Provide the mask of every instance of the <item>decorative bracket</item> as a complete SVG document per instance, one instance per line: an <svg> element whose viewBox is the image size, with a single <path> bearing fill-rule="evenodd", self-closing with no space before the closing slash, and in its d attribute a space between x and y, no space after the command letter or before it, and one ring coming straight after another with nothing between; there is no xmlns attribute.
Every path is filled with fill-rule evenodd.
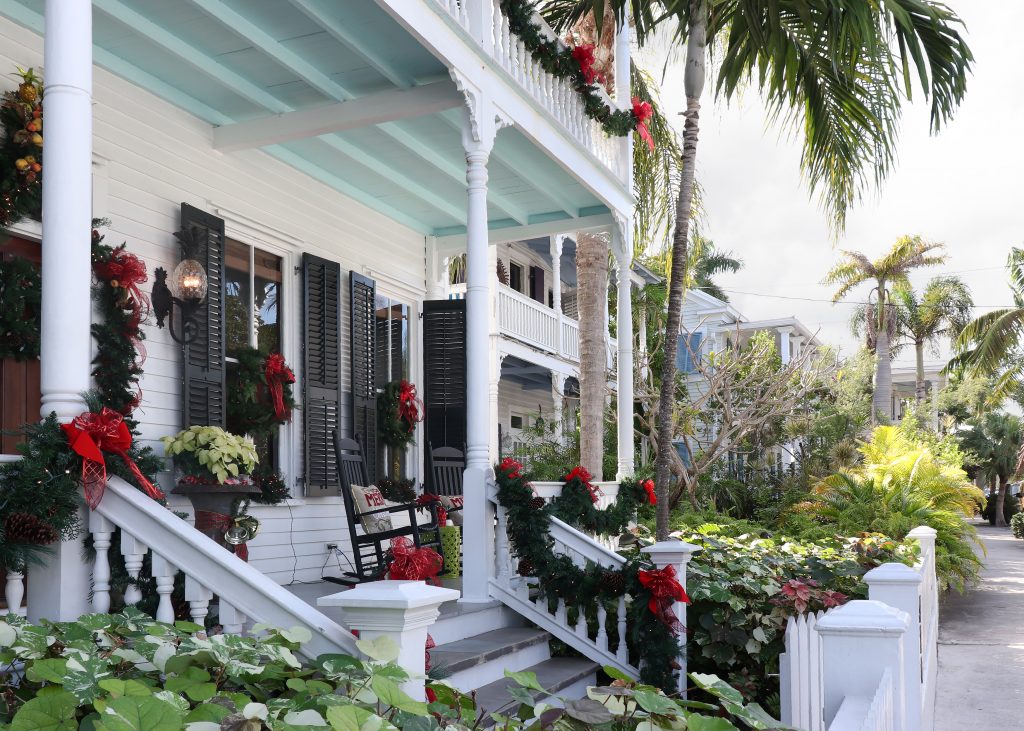
<svg viewBox="0 0 1024 731"><path fill-rule="evenodd" d="M464 95L466 102L466 123L463 127L463 145L467 152L478 151L489 154L493 148L497 134L502 128L513 125L512 119L496 106L490 94L469 79L466 75L455 69L449 69L450 75L454 81L458 90Z"/></svg>

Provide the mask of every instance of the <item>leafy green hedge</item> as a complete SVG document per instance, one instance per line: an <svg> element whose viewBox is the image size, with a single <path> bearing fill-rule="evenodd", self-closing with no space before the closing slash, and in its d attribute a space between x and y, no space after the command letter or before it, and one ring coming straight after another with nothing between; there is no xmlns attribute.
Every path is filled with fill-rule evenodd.
<svg viewBox="0 0 1024 731"><path fill-rule="evenodd" d="M694 674L690 677L706 702L669 698L653 687L636 684L606 668L616 681L610 687L590 688L589 698L564 700L557 704L538 700L549 696L532 672L506 673L513 681L509 697L521 703L510 717L478 711L472 697L440 683L428 686L436 699L428 704L411 699L400 687L410 676L393 662L399 652L389 637L358 643L368 661L344 655L322 655L310 664L302 664L295 655L300 643L309 639L309 631L254 628L260 637L210 636L191 623L162 624L131 608L118 615L87 615L72 623L29 625L13 614L0 621L0 731L337 731L401 729L409 731L479 728L490 714L497 728L516 730L528 728L587 729L600 727L627 730L665 728L718 731L742 728L779 728L778 724L756 705L745 705L739 692L714 676Z"/></svg>

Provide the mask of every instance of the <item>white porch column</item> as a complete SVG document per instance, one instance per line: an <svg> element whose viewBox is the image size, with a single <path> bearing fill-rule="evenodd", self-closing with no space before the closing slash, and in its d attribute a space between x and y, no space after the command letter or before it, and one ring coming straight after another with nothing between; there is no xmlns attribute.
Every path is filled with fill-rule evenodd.
<svg viewBox="0 0 1024 731"><path fill-rule="evenodd" d="M551 375L554 418L556 427L555 434L556 438L559 442L563 441L565 431L564 416L564 390L566 378L565 374L552 370Z"/></svg>
<svg viewBox="0 0 1024 731"><path fill-rule="evenodd" d="M556 323L556 331L557 355L561 356L563 352L563 329L562 324L563 318L561 302L561 259L565 236L561 234L550 236L550 254L552 258L552 271L553 275L552 290L552 307L555 313Z"/></svg>
<svg viewBox="0 0 1024 731"><path fill-rule="evenodd" d="M616 28L614 52L615 84L615 101L620 107L625 108L629 106L631 102L630 63L630 31L629 20L627 17L622 24Z"/></svg>
<svg viewBox="0 0 1024 731"><path fill-rule="evenodd" d="M491 285L496 273L489 251L487 202L488 160L498 131L502 125L497 110L489 96L461 74L453 72L453 77L467 100L461 138L466 152L468 192L467 213L467 292L466 296L467 414L467 448L464 484L464 555L463 602L484 602L489 600L489 581L494 564L494 507L487 494L488 484L493 481L490 448L492 430L490 402L491 386L497 359L492 357L490 343L492 310Z"/></svg>
<svg viewBox="0 0 1024 731"><path fill-rule="evenodd" d="M617 281L617 433L618 455L617 480L633 475L634 470L634 356L632 335L633 331L631 293L632 288L630 275L631 253L625 246L615 246Z"/></svg>
<svg viewBox="0 0 1024 731"><path fill-rule="evenodd" d="M780 327L778 330L780 337L780 343L779 347L782 365L784 366L788 365L791 359L791 339L793 327Z"/></svg>
<svg viewBox="0 0 1024 731"><path fill-rule="evenodd" d="M41 368L41 416L55 412L64 423L87 409L80 395L90 387L92 163L92 9L90 0L46 0L44 36L45 86L44 90L46 167L42 182L43 210ZM56 545L44 566L32 566L28 583L28 617L34 621L42 617L60 621L72 620L89 611L89 568L82 560L82 539Z"/></svg>
<svg viewBox="0 0 1024 731"><path fill-rule="evenodd" d="M806 339L805 336L799 335L792 336L792 357L797 358L803 353Z"/></svg>
<svg viewBox="0 0 1024 731"><path fill-rule="evenodd" d="M427 299L437 300L446 298L448 289L448 259L441 256L438 249L436 237L429 235L426 239Z"/></svg>

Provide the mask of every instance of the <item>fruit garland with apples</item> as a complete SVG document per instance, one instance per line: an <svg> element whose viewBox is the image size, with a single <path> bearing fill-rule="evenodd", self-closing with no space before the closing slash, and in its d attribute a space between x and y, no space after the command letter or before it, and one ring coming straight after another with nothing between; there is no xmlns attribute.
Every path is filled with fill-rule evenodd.
<svg viewBox="0 0 1024 731"><path fill-rule="evenodd" d="M9 226L26 217L39 219L41 215L42 190L41 181L43 158L43 114L43 80L30 69L19 68L17 74L21 81L16 89L4 93L0 99L0 228Z"/></svg>

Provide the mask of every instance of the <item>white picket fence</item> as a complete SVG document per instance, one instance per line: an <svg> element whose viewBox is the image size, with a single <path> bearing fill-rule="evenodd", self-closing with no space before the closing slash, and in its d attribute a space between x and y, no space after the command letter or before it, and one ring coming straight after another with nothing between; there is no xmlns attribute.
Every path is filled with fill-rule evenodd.
<svg viewBox="0 0 1024 731"><path fill-rule="evenodd" d="M780 691L783 723L805 731L933 731L937 661L938 598L935 571L935 530L921 526L908 535L919 542L920 558L914 567L894 563L881 565L864 576L869 588L869 600L854 601L834 610L789 618L786 632L786 652L780 656Z"/></svg>

